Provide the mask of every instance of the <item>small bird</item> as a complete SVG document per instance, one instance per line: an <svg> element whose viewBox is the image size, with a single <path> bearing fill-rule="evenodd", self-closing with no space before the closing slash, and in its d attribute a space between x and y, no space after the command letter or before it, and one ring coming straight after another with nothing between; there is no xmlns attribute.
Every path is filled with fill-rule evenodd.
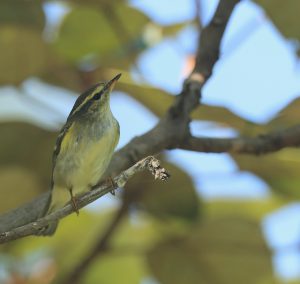
<svg viewBox="0 0 300 284"><path fill-rule="evenodd" d="M98 83L82 94L77 99L69 115L65 124L59 134L54 148L51 187L51 194L44 215L50 214L60 208L70 201L78 215L78 209L76 203L76 196L88 191L99 182L108 166L115 148L119 140L120 133L119 126L110 109L110 94L116 82L120 78L121 74L119 74L107 83ZM53 235L59 222L57 221L51 223L40 231L39 235Z"/></svg>

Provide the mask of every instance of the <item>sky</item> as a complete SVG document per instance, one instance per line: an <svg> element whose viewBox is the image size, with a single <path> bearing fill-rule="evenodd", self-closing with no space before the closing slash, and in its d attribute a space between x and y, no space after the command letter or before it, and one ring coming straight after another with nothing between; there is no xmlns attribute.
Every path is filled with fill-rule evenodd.
<svg viewBox="0 0 300 284"><path fill-rule="evenodd" d="M215 67L213 76L206 84L202 95L204 103L226 107L240 116L257 123L266 123L299 94L300 87L299 72L297 61L292 44L284 38L269 20L262 9L250 1L243 1L235 10L230 20L222 42L221 58ZM249 172L236 173L236 166L233 160L226 154L213 154L191 153L178 150L169 153L169 159L188 169L201 195L207 198L229 197L240 198L263 198L268 196L268 184ZM195 51L197 32L190 28L185 30L176 39L168 39L143 54L140 59L140 67L145 73L150 83L176 94L180 90L183 78L181 72L186 57ZM268 215L262 222L263 231L268 242L274 251L274 257L273 261L276 273L282 278L291 279L300 276L300 255L297 249L300 233L300 204L293 204ZM161 24L169 24L178 21L191 19L195 16L193 6L195 1L177 1L170 6L171 10L162 8L161 5L167 5L167 1L136 0L131 2ZM199 135L205 135L221 137L231 137L236 134L232 131L225 133L217 129L207 131L207 126L201 132L201 126L194 130ZM202 12L204 23L208 22L216 6L217 1L203 1ZM173 70L167 68L172 61Z"/></svg>
<svg viewBox="0 0 300 284"><path fill-rule="evenodd" d="M206 84L202 95L204 103L226 107L235 113L251 121L258 123L265 123L271 119L294 98L298 96L300 88L299 71L292 44L283 37L268 19L263 10L250 1L243 1L235 10L230 21L222 42L221 57L214 69L214 74ZM267 198L269 194L268 184L250 172L238 172L237 165L228 154L206 154L175 150L166 154L169 160L188 170L200 195L208 199L225 198L248 199ZM64 122L76 98L73 93L62 88L48 85L35 78L30 78L18 89L7 87L0 89L0 120L24 120L49 129L58 129ZM151 84L174 94L179 92L184 79L183 72L187 57L195 52L197 32L193 27L187 27L175 37L165 39L144 52L140 57L137 64L144 77ZM284 278L300 277L300 254L294 249L300 235L300 204L294 203L266 216L261 225L269 245L275 250L274 265L277 274ZM113 112L121 125L121 138L118 147L122 147L133 137L143 133L155 125L157 118L140 104L123 93L115 92L111 102ZM173 0L171 6L169 0L131 0L130 4L144 12L156 22L165 25L191 20L195 17L194 0ZM191 126L193 134L217 137L234 137L239 134L232 129L221 129L209 122L194 122ZM67 10L50 2L45 8L49 30L56 25ZM201 16L204 24L208 22L217 4L217 0L204 0L202 4ZM109 196L101 199L101 207L114 206L119 201ZM51 96L38 96L42 92L52 93ZM34 105L31 100L26 100L26 95L36 100ZM97 202L91 208L97 208ZM44 116L38 115L42 111ZM127 125L135 125L134 128Z"/></svg>

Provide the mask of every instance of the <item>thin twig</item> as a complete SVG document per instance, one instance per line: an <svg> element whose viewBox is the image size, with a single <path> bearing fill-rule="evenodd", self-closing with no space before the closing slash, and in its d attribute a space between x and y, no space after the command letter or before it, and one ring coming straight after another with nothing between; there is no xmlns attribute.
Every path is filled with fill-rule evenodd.
<svg viewBox="0 0 300 284"><path fill-rule="evenodd" d="M64 208L58 210L34 222L25 225L0 234L0 244L27 236L36 234L43 228L52 221L56 220L61 219L74 212L74 208L71 204L67 204ZM155 179L157 178L162 180L166 180L169 176L169 175L165 169L160 167L159 161L153 157L147 157L121 173L121 174L114 178L114 183L119 187L123 187L131 177L139 171L148 170L154 175ZM79 209L89 204L114 189L114 185L110 184L106 184L101 186L93 188L94 189L77 198L77 205Z"/></svg>
<svg viewBox="0 0 300 284"><path fill-rule="evenodd" d="M190 136L189 128L190 116L191 111L198 106L202 88L204 84L212 72L214 64L218 60L219 56L220 43L231 13L235 5L240 0L220 0L216 12L208 26L204 28L201 34L198 50L196 56L196 64L192 73L186 81L182 91L176 98L175 102L165 115L154 128L141 136L135 138L124 147L115 153L107 171L109 175L114 176L131 166L138 161L147 156L156 154L166 149L173 149L178 147L186 138ZM30 221L34 221L39 213L36 211L45 206L45 198L42 196L33 201L0 217L0 232L6 231L19 226L26 224ZM26 213L26 218L24 218L24 210Z"/></svg>
<svg viewBox="0 0 300 284"><path fill-rule="evenodd" d="M220 0L217 10L210 24L202 31L198 48L196 64L194 70L185 83L182 91L171 106L166 114L153 129L141 136L137 137L116 153L110 165L108 172L111 173L118 171L138 160L144 155L149 155L160 152L165 149L169 149L176 148L185 138L189 136L189 129L190 115L191 111L199 105L200 93L204 84L212 72L213 67L219 56L220 43L226 26L234 6L240 1L238 0ZM75 267L70 275L64 280L63 284L79 284L82 276L86 271L93 260L105 251L103 244L107 245L107 239L111 237L125 214L123 210L122 213L116 215L108 229L100 239L92 252ZM123 206L127 207L129 205L123 202Z"/></svg>
<svg viewBox="0 0 300 284"><path fill-rule="evenodd" d="M195 4L196 16L195 14L196 21L198 28L199 33L202 29L203 28L202 24L201 9L202 11L201 6L201 0L194 0Z"/></svg>

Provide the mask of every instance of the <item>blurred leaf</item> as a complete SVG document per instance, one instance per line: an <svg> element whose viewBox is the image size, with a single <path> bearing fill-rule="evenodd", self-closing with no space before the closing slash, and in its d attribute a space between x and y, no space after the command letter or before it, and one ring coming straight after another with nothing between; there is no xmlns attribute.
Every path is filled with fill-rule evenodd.
<svg viewBox="0 0 300 284"><path fill-rule="evenodd" d="M197 219L199 214L199 198L196 192L191 178L182 170L173 164L164 162L164 166L171 172L171 177L167 182L157 181L153 181L151 174L147 172L143 172L133 177L126 186L126 191L127 197L131 200L135 200L137 204L155 216L159 218L173 217L193 221Z"/></svg>
<svg viewBox="0 0 300 284"><path fill-rule="evenodd" d="M291 126L300 121L300 114L299 110L300 106L300 98L297 98L292 101L278 113L276 117L270 121L267 125L268 129L276 129L285 128Z"/></svg>
<svg viewBox="0 0 300 284"><path fill-rule="evenodd" d="M43 130L35 126L26 123L12 122L0 123L0 131L1 135L0 142L0 164L2 167L15 166L27 169L34 172L40 179L43 183L42 184L43 188L39 189L42 191L48 190L50 183L50 179L52 164L52 154L57 134Z"/></svg>
<svg viewBox="0 0 300 284"><path fill-rule="evenodd" d="M1 0L0 5L0 25L4 24L11 24L21 26L19 27L30 26L31 28L35 28L41 31L44 27L45 23L45 16L43 12L42 5L41 6L42 1L30 1L8 0Z"/></svg>
<svg viewBox="0 0 300 284"><path fill-rule="evenodd" d="M224 107L201 104L197 109L192 112L192 118L199 120L212 121L220 124L225 126L234 128L245 135L251 133L252 135L259 131L260 126L247 120L240 117L232 112L228 109Z"/></svg>
<svg viewBox="0 0 300 284"><path fill-rule="evenodd" d="M266 199L248 200L211 200L213 201L207 200L204 204L203 202L204 209L206 216L218 217L225 216L235 216L233 215L243 216L246 218L250 218L254 220L260 221L265 215L276 210L281 207L287 204L287 201L282 199L272 196Z"/></svg>
<svg viewBox="0 0 300 284"><path fill-rule="evenodd" d="M165 113L174 100L174 96L173 96L162 90L148 86L140 85L132 83L125 83L119 82L117 88L119 90L125 92L135 99L141 103L156 115L161 118Z"/></svg>
<svg viewBox="0 0 300 284"><path fill-rule="evenodd" d="M84 5L77 6L65 17L60 29L59 35L55 44L56 50L69 60L77 62L79 60L84 59L94 65L99 63L102 67L106 65L111 67L116 66L128 68L128 64L132 63L132 60L128 61L127 57L135 56L141 49L137 44L140 45L142 31L144 26L149 20L144 14L126 4L121 4L115 5L99 3L99 8L95 9ZM80 40L77 39L80 34Z"/></svg>
<svg viewBox="0 0 300 284"><path fill-rule="evenodd" d="M21 26L8 26L2 25L0 28L0 65L3 69L0 75L0 84L17 84L30 76L37 75L45 67L46 61L46 48L38 32Z"/></svg>
<svg viewBox="0 0 300 284"><path fill-rule="evenodd" d="M133 7L132 7L127 4L118 4L113 6L112 8L116 14L116 16L122 26L116 27L115 32L116 34L118 29L122 30L123 27L123 32L127 31L126 32L128 36L130 35L127 40L129 41L134 38L141 35L143 31L145 26L150 20L145 14L138 10ZM107 16L110 17L110 15Z"/></svg>
<svg viewBox="0 0 300 284"><path fill-rule="evenodd" d="M110 210L103 213L93 213L87 210L81 210L78 217L75 213L62 220L54 237L49 238L33 237L24 238L12 243L5 248L12 256L19 260L24 259L29 255L36 255L36 263L54 261L56 269L56 280L60 280L73 270L76 265L88 254L104 231L107 225L110 221L114 213ZM145 224L139 228L131 223L127 221L125 225L120 227L115 237L121 241L117 241L119 247L115 248L114 242L112 239L112 250L110 250L94 261L85 274L83 283L125 283L123 284L139 283L141 279L145 274L146 269L143 257L133 251L122 250L122 245L126 250L126 245L137 245L133 241L133 235L135 240L138 240L138 245L142 245L141 238L145 240L149 237L146 233L154 234L153 228Z"/></svg>
<svg viewBox="0 0 300 284"><path fill-rule="evenodd" d="M51 84L60 86L64 88L67 88L76 92L79 94L83 89L83 81L77 69L59 56L54 55L52 52L49 52L47 58L47 65L45 69L39 76L42 80L47 82Z"/></svg>
<svg viewBox="0 0 300 284"><path fill-rule="evenodd" d="M142 85L136 84L130 80L126 80L125 83L120 82L117 87L119 91L120 90L125 92L140 102L156 115L159 117L163 116L174 101L177 98L163 90L146 85ZM240 132L244 134L251 134L253 135L260 132L264 127L257 125L238 116L233 113L225 107L213 106L202 104L197 109L193 111L192 118L196 120L202 120L215 122L226 127L231 127L236 129Z"/></svg>
<svg viewBox="0 0 300 284"><path fill-rule="evenodd" d="M259 4L265 9L267 13L274 23L284 36L288 38L292 38L300 40L300 32L299 28L300 22L299 14L300 6L300 2L297 0L291 0L283 2L280 0L254 0Z"/></svg>
<svg viewBox="0 0 300 284"><path fill-rule="evenodd" d="M271 188L275 192L287 197L299 198L300 194L299 190L300 184L299 167L300 169L300 149L295 149L287 148L272 154L256 157L258 156L242 155L233 155L233 157L237 163L241 170L253 172L254 173L265 180L269 184Z"/></svg>
<svg viewBox="0 0 300 284"><path fill-rule="evenodd" d="M183 238L172 238L156 246L149 252L148 261L151 270L160 283L165 284L175 284L190 283L188 284L215 283L221 284L242 283L247 284L260 283L264 278L271 277L272 273L272 266L270 253L265 243L260 230L260 226L256 223L247 219L226 217L218 219L206 220L202 225L190 232L190 234Z"/></svg>
<svg viewBox="0 0 300 284"><path fill-rule="evenodd" d="M163 233L159 232L160 224L154 221L157 221L149 215L139 211L134 211L120 224L118 230L118 234L115 234L113 238L113 251L124 250L122 251L132 252L136 249L137 250L142 250L147 248L153 245L153 242L162 239Z"/></svg>
<svg viewBox="0 0 300 284"><path fill-rule="evenodd" d="M120 283L124 284L141 283L142 279L146 276L146 269L143 257L136 255L127 254L127 255L107 254L97 259L91 266L87 274L84 278L84 282L82 283L89 284L99 283L112 284Z"/></svg>
<svg viewBox="0 0 300 284"><path fill-rule="evenodd" d="M8 167L0 166L0 183L1 185L0 190L0 194L2 197L0 200L0 214L17 207L26 202L31 200L38 195L42 188L39 177L32 171L25 168L15 167Z"/></svg>
<svg viewBox="0 0 300 284"><path fill-rule="evenodd" d="M72 2L76 3L77 4L91 5L95 7L101 7L101 5L106 4L111 4L111 3L115 4L124 2L124 0L73 0Z"/></svg>
<svg viewBox="0 0 300 284"><path fill-rule="evenodd" d="M79 7L81 8L76 8L66 15L61 25L57 40L56 39L55 46L56 50L66 58L73 61L77 61L87 55L94 54L103 56L107 53L118 48L118 39L113 30L102 13L101 11L85 7ZM80 34L80 40L78 39Z"/></svg>
<svg viewBox="0 0 300 284"><path fill-rule="evenodd" d="M98 240L99 236L106 226L112 216L112 212L110 211L103 213L92 213L82 209L79 216L73 214L61 220L58 229L53 237L39 237L33 236L16 241L9 248L9 253L17 258L23 258L27 255L39 252L40 258L49 259L53 259L57 265L58 270L57 273L60 277L70 272L90 250Z"/></svg>
<svg viewBox="0 0 300 284"><path fill-rule="evenodd" d="M164 26L160 27L162 28L162 32L163 36L173 36L177 34L179 32L184 28L192 24L194 22L192 21L190 22L186 22L174 24L172 25Z"/></svg>

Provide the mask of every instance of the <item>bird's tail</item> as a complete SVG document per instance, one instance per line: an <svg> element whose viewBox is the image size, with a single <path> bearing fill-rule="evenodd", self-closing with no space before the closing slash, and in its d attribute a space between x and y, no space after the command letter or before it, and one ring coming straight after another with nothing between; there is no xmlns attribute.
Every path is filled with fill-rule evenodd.
<svg viewBox="0 0 300 284"><path fill-rule="evenodd" d="M51 194L49 197L47 204L43 213L42 216L45 216L61 208L68 202L69 194L65 188L60 188L54 187L52 190ZM60 221L57 220L50 222L47 226L41 229L37 235L42 236L52 236L55 232L57 228L59 222Z"/></svg>

